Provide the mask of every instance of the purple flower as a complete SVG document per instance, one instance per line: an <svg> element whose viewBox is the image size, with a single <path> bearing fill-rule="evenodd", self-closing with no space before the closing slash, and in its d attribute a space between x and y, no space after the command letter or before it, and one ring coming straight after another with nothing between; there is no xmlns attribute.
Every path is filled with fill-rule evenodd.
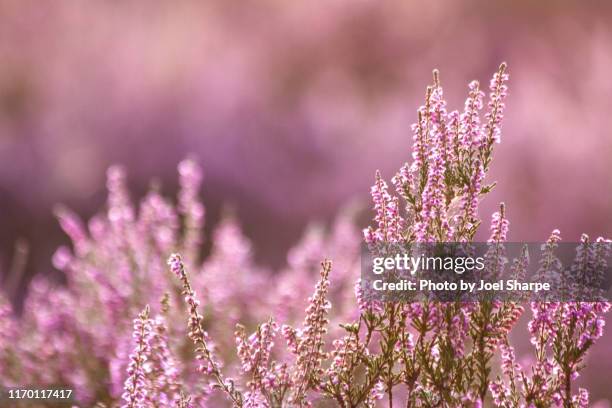
<svg viewBox="0 0 612 408"><path fill-rule="evenodd" d="M149 317L149 307L147 306L134 322L134 326L133 339L135 344L135 348L129 358L130 362L127 369L128 377L125 382L124 391L122 397L125 401L124 408L142 408L146 407L145 398L148 391L146 387L145 374L144 365L149 358L151 349L150 345L152 328L151 321Z"/></svg>
<svg viewBox="0 0 612 408"><path fill-rule="evenodd" d="M371 189L371 194L374 204L374 208L376 213L375 218L377 225L376 229L369 228L363 231L367 243L372 244L379 242L399 242L402 238L402 234L404 227L404 220L400 214L398 197L392 197L388 192L388 188L387 184L382 178L379 172L377 172L375 184Z"/></svg>

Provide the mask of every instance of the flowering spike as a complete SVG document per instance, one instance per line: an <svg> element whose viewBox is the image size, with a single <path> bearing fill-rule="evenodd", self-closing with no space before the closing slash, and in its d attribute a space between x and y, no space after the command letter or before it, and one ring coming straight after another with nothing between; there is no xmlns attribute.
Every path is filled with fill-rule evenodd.
<svg viewBox="0 0 612 408"><path fill-rule="evenodd" d="M505 204L500 202L500 210L494 213L492 217L491 228L491 235L488 242L493 243L498 243L506 241L508 232L509 222L505 215Z"/></svg>
<svg viewBox="0 0 612 408"><path fill-rule="evenodd" d="M377 171L375 182L371 189L371 194L374 204L374 208L376 212L375 219L378 225L376 229L371 228L364 230L364 235L367 242L371 244L378 242L397 242L401 240L404 226L404 220L399 212L399 202L397 197L392 197L388 192L388 185L382 178L379 171Z"/></svg>
<svg viewBox="0 0 612 408"><path fill-rule="evenodd" d="M293 380L295 384L296 390L291 398L291 402L300 406L304 403L305 394L309 387L314 386L314 380L320 373L322 361L326 358L326 354L323 349L324 343L323 337L327 331L328 320L327 315L331 305L327 297L329 285L329 275L332 265L330 260L324 260L321 265L320 278L315 288L313 295L309 298L309 303L306 309L306 316L302 328L297 334L297 341L296 350L297 354L296 369Z"/></svg>
<svg viewBox="0 0 612 408"><path fill-rule="evenodd" d="M488 107L489 109L485 116L487 123L485 126L485 140L481 147L481 152L486 169L488 168L491 158L492 147L494 143L500 143L501 137L501 124L505 107L504 101L507 95L507 87L506 83L509 79L509 75L506 71L507 67L506 63L502 63L490 82L490 91Z"/></svg>
<svg viewBox="0 0 612 408"><path fill-rule="evenodd" d="M202 180L202 171L195 161L187 159L181 162L178 167L180 190L178 196L178 209L183 218L185 233L182 244L183 251L185 252L187 258L194 262L197 260L199 246L201 243L205 212L203 204L198 199L198 194Z"/></svg>
<svg viewBox="0 0 612 408"><path fill-rule="evenodd" d="M76 214L63 206L57 206L54 212L64 232L69 236L78 252L82 253L85 247L87 239L87 235L82 222Z"/></svg>
<svg viewBox="0 0 612 408"><path fill-rule="evenodd" d="M134 351L130 356L130 362L128 368L128 377L125 383L123 398L126 401L122 408L145 408L145 399L147 391L145 381L144 363L148 360L150 352L151 328L151 321L149 317L150 310L148 304L145 308L134 321L134 327L133 338L136 344Z"/></svg>
<svg viewBox="0 0 612 408"><path fill-rule="evenodd" d="M208 335L202 328L202 317L198 311L199 303L189 281L184 264L180 255L175 253L169 257L168 262L170 269L180 280L183 286L183 294L186 302L189 308L188 333L196 348L197 359L204 362L199 368L200 371L205 372L213 377L216 381L215 387L220 387L236 406L242 407L243 403L243 398L241 393L235 389L233 380L224 378L220 370L219 364L212 352L210 342Z"/></svg>
<svg viewBox="0 0 612 408"><path fill-rule="evenodd" d="M108 205L107 217L113 227L120 230L130 223L134 220L134 210L131 204L126 185L126 177L124 168L120 166L113 166L108 169L107 173Z"/></svg>
<svg viewBox="0 0 612 408"><path fill-rule="evenodd" d="M469 90L468 97L465 102L464 110L460 117L459 138L460 148L466 151L470 151L470 149L484 143L484 138L481 132L480 117L480 112L483 107L484 92L480 91L480 86L478 81L473 81L468 86Z"/></svg>

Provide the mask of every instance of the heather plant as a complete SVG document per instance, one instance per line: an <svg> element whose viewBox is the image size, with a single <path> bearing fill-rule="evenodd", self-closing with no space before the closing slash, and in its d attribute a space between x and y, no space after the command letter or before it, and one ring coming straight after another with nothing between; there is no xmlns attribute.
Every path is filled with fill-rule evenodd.
<svg viewBox="0 0 612 408"><path fill-rule="evenodd" d="M452 407L492 405L504 407L587 407L589 392L572 384L584 366L587 352L602 333L609 302L529 302L531 317L528 327L534 354L531 368L518 363L509 336L527 304L516 300L488 300L458 303L429 300L386 302L369 297L359 279L360 237L347 216L340 216L329 233L313 227L288 255L288 268L276 274L254 265L251 246L233 219L223 220L213 236L213 250L205 260L200 260L204 208L197 196L203 174L189 159L179 164L180 188L176 205L153 187L136 209L130 201L122 168L109 169L107 211L91 219L86 226L66 208L57 210L60 223L73 242L73 249L59 248L53 263L66 274L66 285L55 285L41 278L33 282L20 319L13 317L8 302L0 302L0 356L2 385L68 386L75 389L77 402L83 406L166 407L226 406L243 407L363 406ZM418 109L411 163L406 163L391 180L392 189L378 172L371 190L375 213L373 225L362 231L366 245L442 242L472 242L482 222L478 213L479 202L495 185L486 181L495 145L499 143L509 75L503 63L490 81L488 98L478 82L471 82L462 111L448 111L437 70L425 95L425 104ZM606 266L610 243L600 238L598 250L592 250L585 235L572 265L563 265L554 253L561 236L556 229L543 247L538 275L570 273L588 279ZM485 262L491 275L523 276L530 261L526 250L510 263L505 250L510 225L505 204L492 215Z"/></svg>
<svg viewBox="0 0 612 408"><path fill-rule="evenodd" d="M73 242L72 248L60 247L53 257L53 264L65 273L65 285L40 276L31 283L21 316L16 318L8 301L0 296L0 361L2 386L36 385L41 386L69 386L75 390L76 400L85 406L98 402L110 405L118 404L128 394L133 404L164 406L176 403L202 405L210 390L198 374L197 352L191 350L192 341L185 333L182 316L190 310L190 305L183 305L183 286L168 269L166 262L170 254L177 251L190 256L186 266L199 273L193 273L191 287L205 301L201 323L216 340L209 343L210 351L220 350L219 361L229 373L240 371L240 359L235 353L235 338L226 334L235 332L238 321L250 328L270 309L286 323L300 322L302 317L298 310L307 301L296 296L306 289L314 271L310 262L327 254L336 256L347 273L335 275L336 290L330 297L339 304L348 304L359 257L358 231L346 216L340 216L328 235L314 226L289 254L289 268L275 277L279 283L271 292L267 286L272 272L255 264L252 258L252 246L233 217L224 217L212 236L213 248L204 262L198 261L201 251L204 208L198 197L202 173L193 161L187 160L178 164L180 189L175 204L161 195L158 186L153 186L141 201L138 208L133 205L126 187L126 175L121 167L112 167L107 174L109 195L106 209L85 224L67 208L59 207L56 212L60 224ZM151 323L144 317L139 327L150 327L150 347L135 354L138 344L133 344L133 317L142 312L148 304ZM127 378L134 376L134 358L137 354L143 361L140 370L146 377L137 376L128 390ZM256 296L267 290L271 296Z"/></svg>

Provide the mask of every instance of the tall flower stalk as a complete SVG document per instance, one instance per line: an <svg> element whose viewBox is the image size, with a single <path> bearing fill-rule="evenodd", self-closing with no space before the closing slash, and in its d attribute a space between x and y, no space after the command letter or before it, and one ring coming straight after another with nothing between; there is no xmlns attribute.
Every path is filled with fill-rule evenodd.
<svg viewBox="0 0 612 408"><path fill-rule="evenodd" d="M133 352L130 356L130 362L128 368L128 377L125 383L123 398L125 401L124 408L144 408L146 395L145 372L144 366L149 357L151 349L150 348L151 334L152 330L149 316L150 310L148 305L134 322L134 330L133 337L136 344Z"/></svg>
<svg viewBox="0 0 612 408"><path fill-rule="evenodd" d="M178 254L172 254L168 260L168 264L171 270L180 280L182 284L184 298L188 308L188 335L196 347L196 359L200 361L199 371L212 376L216 382L213 387L221 389L232 402L235 407L243 407L243 395L235 388L234 381L230 378L225 378L221 372L219 363L213 353L208 334L202 329L202 317L198 311L199 303L189 281L181 256Z"/></svg>

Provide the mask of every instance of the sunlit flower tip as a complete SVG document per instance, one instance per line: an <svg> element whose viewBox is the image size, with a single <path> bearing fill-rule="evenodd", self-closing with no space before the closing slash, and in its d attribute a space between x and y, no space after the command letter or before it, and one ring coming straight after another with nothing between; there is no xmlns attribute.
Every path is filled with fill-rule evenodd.
<svg viewBox="0 0 612 408"><path fill-rule="evenodd" d="M167 264L169 265L170 269L176 276L180 278L184 273L184 267L181 255L177 253L172 253L168 259Z"/></svg>
<svg viewBox="0 0 612 408"><path fill-rule="evenodd" d="M144 400L146 391L145 386L145 370L144 366L149 357L151 349L150 343L152 335L152 323L149 317L150 310L148 304L145 308L134 321L133 340L134 338L135 347L132 353L129 357L129 364L127 369L128 377L125 382L123 397L125 401L124 408L137 408L144 407Z"/></svg>
<svg viewBox="0 0 612 408"><path fill-rule="evenodd" d="M53 253L52 262L53 266L59 270L65 270L73 259L73 257L68 248L64 246L58 248L54 254Z"/></svg>
<svg viewBox="0 0 612 408"><path fill-rule="evenodd" d="M509 221L505 215L505 204L501 202L500 206L500 210L492 215L492 220L490 230L491 230L491 234L489 242L502 242L506 241L509 227Z"/></svg>
<svg viewBox="0 0 612 408"><path fill-rule="evenodd" d="M202 178L202 173L201 169L193 159L187 159L180 162L178 167L179 174L183 183L189 181L195 184L200 182Z"/></svg>

